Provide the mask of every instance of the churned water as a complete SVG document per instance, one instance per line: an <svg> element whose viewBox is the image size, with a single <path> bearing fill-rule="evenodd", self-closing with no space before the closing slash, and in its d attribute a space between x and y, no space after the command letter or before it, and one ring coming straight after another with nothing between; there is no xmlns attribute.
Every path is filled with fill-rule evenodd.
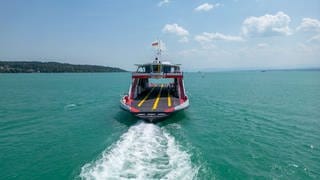
<svg viewBox="0 0 320 180"><path fill-rule="evenodd" d="M103 153L102 157L92 164L90 163L83 166L80 176L85 179L104 179L113 178L117 179L122 177L127 178L150 179L158 179L162 178L167 179L193 179L197 172L197 168L192 166L190 156L186 151L181 150L174 137L173 137L162 128L154 124L140 122L137 124L132 126L127 132L122 135L117 143Z"/></svg>
<svg viewBox="0 0 320 180"><path fill-rule="evenodd" d="M190 108L183 112L176 113L165 121L155 124L147 123L133 117L119 108L120 95L127 91L131 80L130 73L47 74L0 74L0 179L202 179L246 179L250 178L285 179L320 179L320 71L280 71L252 72L186 73L185 74L185 86L190 99Z"/></svg>

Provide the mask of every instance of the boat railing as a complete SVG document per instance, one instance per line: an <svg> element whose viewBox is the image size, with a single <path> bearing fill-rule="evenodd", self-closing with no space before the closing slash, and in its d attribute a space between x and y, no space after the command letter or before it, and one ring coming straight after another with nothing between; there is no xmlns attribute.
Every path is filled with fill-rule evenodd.
<svg viewBox="0 0 320 180"><path fill-rule="evenodd" d="M181 72L177 72L171 73L173 72L167 73L162 73L164 72L156 73L152 73L136 72L132 72L132 77L141 78L170 78L179 77L183 77L183 72L179 71Z"/></svg>
<svg viewBox="0 0 320 180"><path fill-rule="evenodd" d="M178 70L178 71L162 72L151 72L139 71L135 71L131 73L135 74L159 74L157 75L164 74L182 74L182 71Z"/></svg>

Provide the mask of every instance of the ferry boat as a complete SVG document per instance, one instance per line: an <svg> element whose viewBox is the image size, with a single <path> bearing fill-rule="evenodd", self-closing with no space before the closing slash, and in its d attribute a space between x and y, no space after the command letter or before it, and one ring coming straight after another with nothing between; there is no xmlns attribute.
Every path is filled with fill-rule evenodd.
<svg viewBox="0 0 320 180"><path fill-rule="evenodd" d="M131 113L137 117L151 122L155 122L167 117L173 113L187 108L189 105L189 99L185 92L183 77L183 73L180 68L180 64L173 64L169 62L160 61L161 54L160 41L152 44L154 46L158 46L157 54L152 63L136 64L137 68L136 72L132 72L132 81L128 93L121 98L120 104L123 109Z"/></svg>

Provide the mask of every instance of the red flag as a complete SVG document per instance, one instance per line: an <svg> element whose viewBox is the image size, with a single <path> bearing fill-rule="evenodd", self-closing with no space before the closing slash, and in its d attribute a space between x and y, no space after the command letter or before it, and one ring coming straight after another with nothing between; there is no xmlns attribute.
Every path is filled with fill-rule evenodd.
<svg viewBox="0 0 320 180"><path fill-rule="evenodd" d="M154 42L153 41L152 46L158 46L159 43L158 42Z"/></svg>

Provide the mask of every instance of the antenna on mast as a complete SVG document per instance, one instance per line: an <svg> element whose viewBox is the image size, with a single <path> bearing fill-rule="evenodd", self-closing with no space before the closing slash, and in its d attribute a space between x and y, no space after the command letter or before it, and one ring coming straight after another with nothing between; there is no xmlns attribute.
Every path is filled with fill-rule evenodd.
<svg viewBox="0 0 320 180"><path fill-rule="evenodd" d="M159 59L161 56L162 51L161 46L161 42L158 38L156 41L152 43L152 46L156 46L156 54L155 61L153 62L160 63L160 60Z"/></svg>
<svg viewBox="0 0 320 180"><path fill-rule="evenodd" d="M161 48L161 42L162 41L158 40L158 55L161 56L162 49Z"/></svg>

